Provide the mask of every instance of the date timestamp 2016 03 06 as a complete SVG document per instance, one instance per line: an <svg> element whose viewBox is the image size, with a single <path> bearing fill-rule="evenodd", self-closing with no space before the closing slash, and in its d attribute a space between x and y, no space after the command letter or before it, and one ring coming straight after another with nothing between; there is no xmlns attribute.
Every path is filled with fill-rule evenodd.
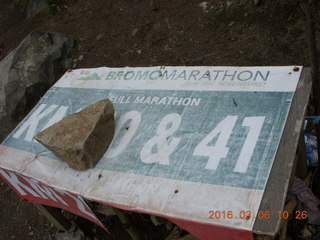
<svg viewBox="0 0 320 240"><path fill-rule="evenodd" d="M260 211L255 214L253 211L241 211L237 212L231 211L209 211L209 214L208 218L211 219L241 219L248 220L253 218L254 219L270 219L271 217L271 211ZM296 219L307 219L308 217L307 211L277 211L276 213L276 217L283 219L287 219L291 218Z"/></svg>

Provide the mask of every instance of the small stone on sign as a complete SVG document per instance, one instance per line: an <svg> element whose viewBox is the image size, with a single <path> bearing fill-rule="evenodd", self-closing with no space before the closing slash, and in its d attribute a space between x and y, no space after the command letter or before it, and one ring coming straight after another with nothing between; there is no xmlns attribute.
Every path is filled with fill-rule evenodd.
<svg viewBox="0 0 320 240"><path fill-rule="evenodd" d="M35 136L35 139L56 155L66 161L71 168L78 170L85 170L89 168L93 168L106 151L112 140L114 135L114 129L115 125L114 118L114 109L112 104L108 99L104 99L85 108L77 113L71 114L41 132Z"/></svg>

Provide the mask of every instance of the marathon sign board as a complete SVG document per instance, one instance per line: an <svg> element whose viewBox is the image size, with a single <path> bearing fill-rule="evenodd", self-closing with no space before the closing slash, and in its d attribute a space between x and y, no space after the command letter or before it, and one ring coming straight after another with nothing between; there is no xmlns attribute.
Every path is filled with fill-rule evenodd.
<svg viewBox="0 0 320 240"><path fill-rule="evenodd" d="M53 188L65 191L89 199L125 209L153 214L173 219L250 232L253 226L270 172L286 121L302 68L297 66L275 67L161 67L139 68L103 68L70 70L51 88L29 114L0 146L0 167L6 171L10 171L27 178L31 178ZM95 168L81 172L69 168L65 163L32 138L39 132L55 123L68 114L74 113L104 98L110 99L115 109L116 128L114 138L109 148ZM218 218L211 214L218 211L226 216ZM241 214L245 212L253 213L249 217Z"/></svg>

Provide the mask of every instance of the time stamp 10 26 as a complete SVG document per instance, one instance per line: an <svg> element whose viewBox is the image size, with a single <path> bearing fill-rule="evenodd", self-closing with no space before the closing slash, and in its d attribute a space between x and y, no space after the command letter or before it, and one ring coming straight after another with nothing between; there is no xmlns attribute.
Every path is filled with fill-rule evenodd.
<svg viewBox="0 0 320 240"><path fill-rule="evenodd" d="M308 214L307 211L285 211L287 210L282 211L278 211L272 212L267 210L265 211L260 211L256 212L252 211L234 211L228 210L216 211L210 210L208 213L208 219L222 220L231 219L241 219L245 220L256 219L270 219L275 217L281 219L296 219L303 220L308 218Z"/></svg>

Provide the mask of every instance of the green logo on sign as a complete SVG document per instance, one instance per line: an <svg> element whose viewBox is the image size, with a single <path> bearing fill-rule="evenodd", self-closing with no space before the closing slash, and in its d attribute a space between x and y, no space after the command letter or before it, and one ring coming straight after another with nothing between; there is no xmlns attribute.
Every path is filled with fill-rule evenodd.
<svg viewBox="0 0 320 240"><path fill-rule="evenodd" d="M93 73L93 74L86 76L78 78L77 80L101 80L101 78L96 74L98 73Z"/></svg>

